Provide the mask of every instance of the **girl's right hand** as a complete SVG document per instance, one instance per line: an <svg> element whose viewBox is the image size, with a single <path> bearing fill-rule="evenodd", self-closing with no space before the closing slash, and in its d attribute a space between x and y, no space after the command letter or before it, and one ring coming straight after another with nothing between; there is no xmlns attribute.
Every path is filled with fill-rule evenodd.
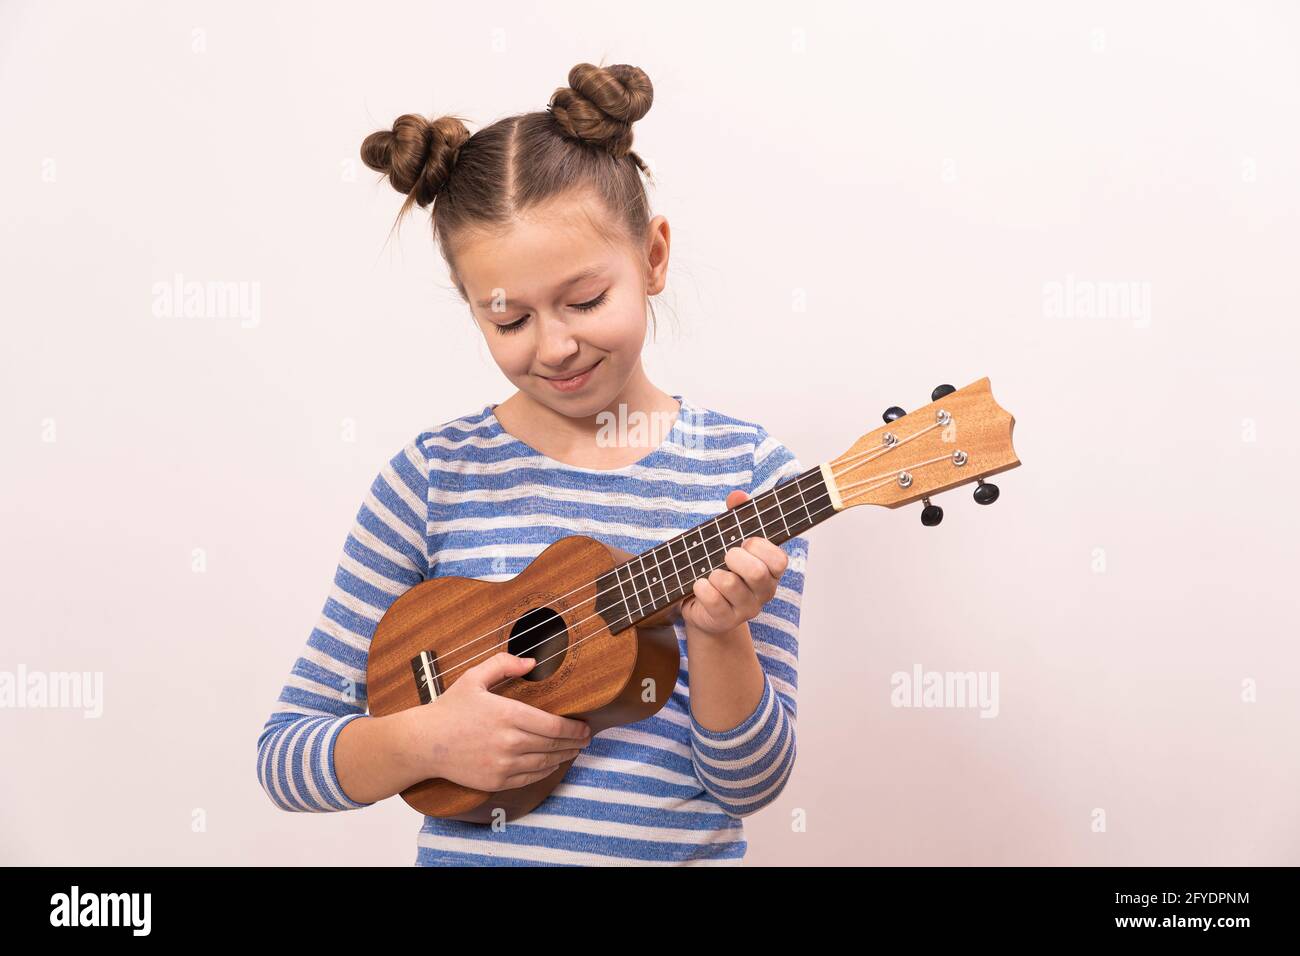
<svg viewBox="0 0 1300 956"><path fill-rule="evenodd" d="M505 679L528 673L536 660L500 652L466 671L434 703L410 709L416 745L423 760L428 764L428 777L439 777L476 790L495 791L519 788L551 774L558 765L572 759L591 742L590 728L584 721L558 716L488 690Z"/></svg>

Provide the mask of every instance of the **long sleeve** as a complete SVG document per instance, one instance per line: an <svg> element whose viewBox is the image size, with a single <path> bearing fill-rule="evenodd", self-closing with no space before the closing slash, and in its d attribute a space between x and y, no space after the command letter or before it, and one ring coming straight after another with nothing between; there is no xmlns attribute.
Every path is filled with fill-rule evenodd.
<svg viewBox="0 0 1300 956"><path fill-rule="evenodd" d="M367 713L366 671L369 644L379 620L395 599L431 574L428 534L429 464L419 436L399 451L377 474L349 530L326 602L258 740L257 774L260 783L275 805L289 811L341 811L370 805L351 800L340 786L334 763L334 750L339 733L348 723Z"/></svg>
<svg viewBox="0 0 1300 956"><path fill-rule="evenodd" d="M704 788L730 816L741 817L754 813L777 798L788 780L796 757L796 704L798 636L808 548L807 538L798 535L781 546L790 559L774 596L748 624L764 677L764 690L755 711L734 728L724 731L709 731L691 716L691 744L693 764ZM752 477L747 492L752 498L801 473L804 469L791 452L759 426L756 434Z"/></svg>

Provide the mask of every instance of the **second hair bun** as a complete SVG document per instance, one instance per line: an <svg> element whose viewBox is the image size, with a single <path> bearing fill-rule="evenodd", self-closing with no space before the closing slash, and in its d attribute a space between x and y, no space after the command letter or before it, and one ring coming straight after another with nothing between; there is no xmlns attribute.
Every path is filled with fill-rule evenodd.
<svg viewBox="0 0 1300 956"><path fill-rule="evenodd" d="M566 134L604 148L617 158L630 152L633 138L632 125L647 113L653 100L653 87L646 73L635 66L620 64L602 67L582 62L569 72L569 86L556 89L547 107Z"/></svg>
<svg viewBox="0 0 1300 956"><path fill-rule="evenodd" d="M427 208L445 183L455 163L458 152L472 134L458 117L444 116L432 121L418 114L403 114L394 121L392 129L377 131L366 137L360 151L363 162L372 169L385 173L394 189L404 194L410 194L419 206Z"/></svg>

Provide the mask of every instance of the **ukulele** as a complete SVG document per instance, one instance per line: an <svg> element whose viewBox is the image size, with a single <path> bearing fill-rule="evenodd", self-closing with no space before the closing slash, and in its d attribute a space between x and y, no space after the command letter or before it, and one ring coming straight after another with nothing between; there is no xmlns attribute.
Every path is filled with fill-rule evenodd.
<svg viewBox="0 0 1300 956"><path fill-rule="evenodd" d="M921 499L923 526L938 525L943 511L928 496L975 481L974 501L986 506L998 499L998 487L982 479L1020 465L1011 443L1014 418L994 401L987 377L959 390L944 384L933 390L931 403L908 414L896 406L884 412L885 426L860 437L846 452L636 556L584 535L567 536L552 543L517 576L501 583L461 577L434 577L411 587L391 604L372 634L367 669L370 714L379 717L436 701L467 670L503 649L514 655L536 657L532 671L494 685L502 695L555 714L588 722L592 733L649 718L663 706L675 686L681 660L673 624L696 579L724 565L725 551L759 535L778 545L850 507L869 504L895 508ZM546 777L512 790L480 791L440 778L425 779L400 793L409 806L431 816L489 824L503 810L507 821L533 810L560 783L575 756Z"/></svg>

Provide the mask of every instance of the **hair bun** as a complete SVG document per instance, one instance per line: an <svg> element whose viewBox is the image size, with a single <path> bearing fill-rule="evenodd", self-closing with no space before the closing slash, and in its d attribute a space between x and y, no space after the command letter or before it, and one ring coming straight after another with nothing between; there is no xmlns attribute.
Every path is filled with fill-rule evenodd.
<svg viewBox="0 0 1300 956"><path fill-rule="evenodd" d="M447 181L460 149L470 136L470 132L459 117L445 116L432 121L418 114L404 114L396 119L391 130L376 131L365 138L359 151L363 162L370 168L384 173L397 191L407 195L422 208L427 207Z"/></svg>
<svg viewBox="0 0 1300 956"><path fill-rule="evenodd" d="M653 100L653 87L645 72L634 66L622 64L600 67L584 62L573 67L568 76L569 86L556 89L547 107L565 134L601 147L617 158L630 153L633 139L632 125L647 113Z"/></svg>

